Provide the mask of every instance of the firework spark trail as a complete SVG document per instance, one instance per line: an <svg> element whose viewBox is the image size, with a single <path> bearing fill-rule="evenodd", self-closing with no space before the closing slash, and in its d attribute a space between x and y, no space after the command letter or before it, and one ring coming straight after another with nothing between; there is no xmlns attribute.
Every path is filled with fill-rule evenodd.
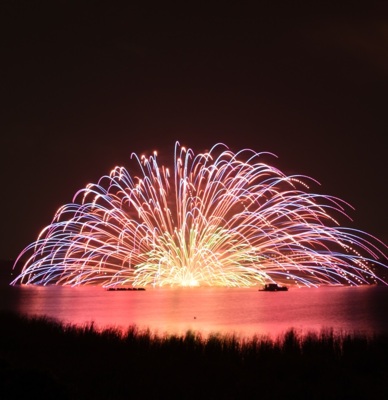
<svg viewBox="0 0 388 400"><path fill-rule="evenodd" d="M248 149L233 153L222 144L217 144L209 152L197 155L176 143L174 155L174 173L164 166L158 166L156 152L148 158L131 155L139 174L133 177L124 167L117 167L95 184L90 184L76 193L72 203L62 206L57 212L51 224L42 230L37 240L22 251L15 265L25 260L21 273L12 283L73 285L96 284L107 286L121 285L144 286L194 286L198 285L221 286L249 286L272 282L286 282L298 285L315 286L322 284L364 284L382 281L371 269L372 264L386 268L386 245L367 233L339 226L336 218L345 216L349 204L338 198L310 193L307 182L317 182L306 176L287 176L277 169L261 161L263 154Z"/></svg>

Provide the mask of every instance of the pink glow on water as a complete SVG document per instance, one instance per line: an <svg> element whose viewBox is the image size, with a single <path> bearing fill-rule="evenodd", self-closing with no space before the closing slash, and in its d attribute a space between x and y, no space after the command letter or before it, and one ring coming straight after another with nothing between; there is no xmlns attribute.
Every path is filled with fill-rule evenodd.
<svg viewBox="0 0 388 400"><path fill-rule="evenodd" d="M322 287L317 289L293 288L286 292L268 293L249 288L211 288L151 289L143 292L129 291L121 291L110 292L98 287L82 287L74 288L53 286L49 287L39 287L30 286L11 288L16 301L13 307L17 312L33 315L46 315L67 323L81 325L92 322L99 328L116 327L125 330L131 325L135 325L142 329L148 328L160 334L183 334L188 330L200 332L205 336L211 333L229 334L234 333L242 337L268 335L275 338L292 327L301 333L331 328L337 331L360 332L370 334L381 331L388 331L388 322L385 317L388 306L388 291L386 287Z"/></svg>

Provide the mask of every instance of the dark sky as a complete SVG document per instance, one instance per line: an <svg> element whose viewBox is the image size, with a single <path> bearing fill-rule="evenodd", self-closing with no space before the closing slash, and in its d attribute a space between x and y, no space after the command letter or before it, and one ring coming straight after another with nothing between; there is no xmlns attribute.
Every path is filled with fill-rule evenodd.
<svg viewBox="0 0 388 400"><path fill-rule="evenodd" d="M356 208L348 225L368 231L387 242L387 163L388 23L388 2L292 1L281 3L277 1L227 2L176 2L129 2L67 1L20 1L2 0L0 8L1 72L1 183L2 237L0 243L0 258L15 258L51 220L58 207L70 201L77 190L108 172L117 164L129 166L130 153L146 153L157 150L171 160L175 141L200 152L219 142L225 143L234 151L247 147L277 154L275 165L285 172L306 174L318 180L323 186L315 190L343 198Z"/></svg>

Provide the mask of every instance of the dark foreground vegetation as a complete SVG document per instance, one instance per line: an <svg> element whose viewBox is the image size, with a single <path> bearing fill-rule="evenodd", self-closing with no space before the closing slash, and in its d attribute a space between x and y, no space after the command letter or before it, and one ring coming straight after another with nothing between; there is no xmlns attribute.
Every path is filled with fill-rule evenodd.
<svg viewBox="0 0 388 400"><path fill-rule="evenodd" d="M68 326L43 317L24 317L9 313L0 313L0 399L200 399L274 399L281 398L304 399L377 399L388 398L388 336L378 336L371 338L354 334L335 334L329 330L300 337L293 329L277 340L261 337L243 341L234 336L221 336L215 335L205 338L198 334L189 332L182 336L157 336L148 331L140 331L131 326L125 334L113 328L98 332L92 324L82 327Z"/></svg>

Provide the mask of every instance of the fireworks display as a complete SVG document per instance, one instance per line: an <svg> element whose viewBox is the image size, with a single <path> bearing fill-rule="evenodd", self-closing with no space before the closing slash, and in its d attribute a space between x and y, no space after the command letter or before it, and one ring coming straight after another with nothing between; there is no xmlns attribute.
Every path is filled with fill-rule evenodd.
<svg viewBox="0 0 388 400"><path fill-rule="evenodd" d="M323 284L348 284L355 285L384 282L375 272L375 268L386 268L386 245L367 233L341 226L338 220L347 218L348 203L331 196L310 193L308 184L316 181L306 176L287 176L276 168L261 161L268 155L247 149L234 153L220 143L207 152L198 155L176 142L172 169L158 165L156 152L148 157L132 154L133 171L118 166L95 184L90 184L76 193L73 202L60 207L49 226L43 229L36 241L23 250L14 265L22 265L21 272L11 284L101 285L107 287L121 285L133 287L158 286L220 286L235 287L260 285L270 282L294 284L300 286L317 286Z"/></svg>

